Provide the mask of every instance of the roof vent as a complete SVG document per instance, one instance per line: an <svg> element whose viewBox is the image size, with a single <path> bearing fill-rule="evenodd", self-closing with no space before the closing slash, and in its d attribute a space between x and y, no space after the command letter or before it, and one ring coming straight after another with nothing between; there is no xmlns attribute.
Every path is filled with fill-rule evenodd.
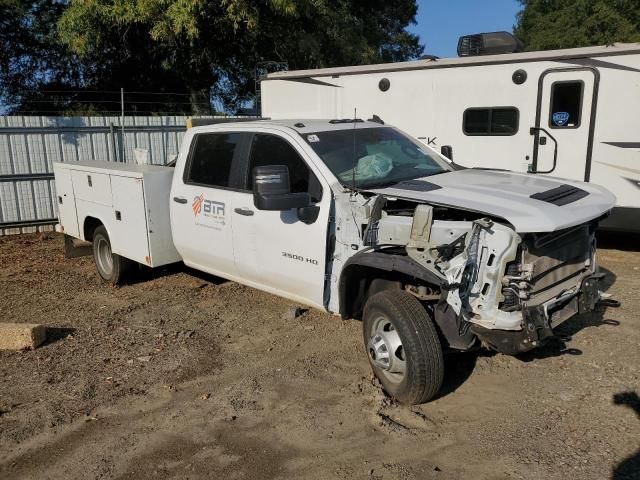
<svg viewBox="0 0 640 480"><path fill-rule="evenodd" d="M485 33L463 36L459 38L457 50L458 56L462 57L514 53L522 51L523 46L520 40L506 31L496 32Z"/></svg>

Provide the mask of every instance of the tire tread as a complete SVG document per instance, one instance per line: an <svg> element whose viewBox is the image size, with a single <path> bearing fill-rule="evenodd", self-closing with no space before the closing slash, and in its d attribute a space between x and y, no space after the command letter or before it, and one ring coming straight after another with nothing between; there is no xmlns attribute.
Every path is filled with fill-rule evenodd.
<svg viewBox="0 0 640 480"><path fill-rule="evenodd" d="M406 352L410 349L417 353L414 357L411 366L407 368L407 374L411 377L404 382L405 388L398 392L391 393L404 403L411 404L417 404L426 402L436 396L442 385L444 374L444 361L439 337L430 315L423 305L413 296L405 292L394 290L387 290L374 295L367 301L363 318L363 327L366 345L367 339L367 323L368 313L377 308L389 312L396 323L401 322L412 333L402 340Z"/></svg>
<svg viewBox="0 0 640 480"><path fill-rule="evenodd" d="M97 252L94 246L93 250L94 260L98 274L103 281L110 283L114 285L119 285L123 283L135 264L132 260L128 259L117 254L112 253L113 269L112 275L108 278L104 277L98 267L97 256ZM95 246L95 236L104 236L111 246L111 242L106 229L103 224L95 229L93 236Z"/></svg>

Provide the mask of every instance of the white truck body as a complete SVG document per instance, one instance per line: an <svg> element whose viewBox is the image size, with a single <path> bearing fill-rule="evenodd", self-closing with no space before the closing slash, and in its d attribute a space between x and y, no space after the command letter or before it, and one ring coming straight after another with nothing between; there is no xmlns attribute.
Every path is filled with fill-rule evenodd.
<svg viewBox="0 0 640 480"><path fill-rule="evenodd" d="M54 165L60 208L60 232L92 243L99 274L116 284L124 259L153 267L180 261L191 267L348 318L363 316L365 328L373 328L365 306L395 291L421 315L431 314L451 349L467 350L480 341L499 352L514 353L533 348L552 335L552 329L575 314L593 309L600 298L595 260L595 228L614 206L615 196L598 185L480 169L461 169L434 151L392 127L365 121L292 120L231 123L189 128L174 167L90 162ZM389 349L400 352L402 337L376 322L378 330L368 332L370 360L378 376L406 372L405 355L389 364ZM415 389L383 381L384 387L410 402L430 397L434 391Z"/></svg>
<svg viewBox="0 0 640 480"><path fill-rule="evenodd" d="M273 119L300 118L352 118L355 114L362 119L376 115L436 149L447 144L453 147L455 162L466 167L486 167L525 173L529 171L546 172L556 177L599 184L616 193L617 203L615 213L602 224L611 229L640 231L640 141L638 133L640 122L640 44L617 44L608 46L443 59L270 73L261 83L262 115ZM554 97L554 89L564 87L575 90L573 109ZM494 133L488 111L503 123ZM554 138L557 142L557 162L554 166ZM490 124L491 131L481 127Z"/></svg>
<svg viewBox="0 0 640 480"><path fill-rule="evenodd" d="M55 163L54 167L60 224L64 234L83 240L88 240L86 227L95 219L105 226L112 241L112 252L147 266L156 267L180 261L180 257L174 246L168 210L169 195L173 176L173 168L158 166L94 161L69 163Z"/></svg>

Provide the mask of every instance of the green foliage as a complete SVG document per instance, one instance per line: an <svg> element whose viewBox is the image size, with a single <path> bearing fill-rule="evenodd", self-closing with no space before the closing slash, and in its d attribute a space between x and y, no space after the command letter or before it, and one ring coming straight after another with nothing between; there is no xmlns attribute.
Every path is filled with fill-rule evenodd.
<svg viewBox="0 0 640 480"><path fill-rule="evenodd" d="M258 62L269 60L287 63L290 69L295 69L407 60L419 56L423 51L417 37L405 30L414 20L417 9L415 0L240 0L70 0L66 2L34 2L50 8L46 25L40 25L40 18L26 11L19 0L0 0L0 15L5 8L13 10L12 18L23 25L27 34L32 36L33 30L46 29L45 38L51 50L64 52L64 57L56 60L71 77L68 85L77 88L78 82L86 89L119 90L188 92L193 102L207 103L209 98L221 101L229 111L253 96L255 67ZM181 107L177 104L165 105L166 108L192 110L187 100ZM57 75L43 74L37 68L33 71L43 79L57 79ZM139 110L150 109L149 104L141 105ZM54 71L57 64L53 62L48 71ZM0 39L5 28L0 22ZM95 105L100 110L109 106ZM6 96L7 88L0 82Z"/></svg>
<svg viewBox="0 0 640 480"><path fill-rule="evenodd" d="M36 0L27 2L19 0L0 0L0 76L0 105L10 111L20 108L24 110L47 110L50 102L44 101L39 91L45 86L56 89L80 84L80 71L77 59L69 54L65 46L57 41L56 23L65 7L62 3L49 0Z"/></svg>
<svg viewBox="0 0 640 480"><path fill-rule="evenodd" d="M72 0L58 24L62 40L76 53L84 58L97 57L106 49L125 56L120 61L135 59L141 50L151 63L152 68L160 67L168 76L180 72L180 81L191 91L213 86L214 94L232 102L240 100L253 90L253 73L256 63L263 60L287 62L290 68L305 68L402 60L415 57L423 51L416 38L404 29L415 18L416 6L413 0L390 2L378 0L223 0L216 2L197 0Z"/></svg>
<svg viewBox="0 0 640 480"><path fill-rule="evenodd" d="M519 13L514 32L523 42L527 50L542 50L613 44L615 42L640 42L640 0L520 0L524 9Z"/></svg>

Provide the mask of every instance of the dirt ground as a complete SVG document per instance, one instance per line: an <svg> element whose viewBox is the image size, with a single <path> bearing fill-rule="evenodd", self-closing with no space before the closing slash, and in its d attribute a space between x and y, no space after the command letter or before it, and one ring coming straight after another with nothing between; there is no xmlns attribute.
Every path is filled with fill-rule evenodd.
<svg viewBox="0 0 640 480"><path fill-rule="evenodd" d="M295 305L265 293L180 268L140 274L133 283L116 289L100 283L90 258L64 259L61 237L52 233L0 238L0 314L3 322L43 322L49 329L49 342L33 352L0 352L0 478L75 479L219 478L232 479L308 478L313 479L640 479L640 245L599 249L599 261L608 273L609 291L624 303L621 308L576 318L563 325L560 332L570 338L517 358L485 352L447 356L446 386L438 400L413 408L399 406L383 395L371 376L361 339L361 324L311 310L294 319L289 310Z"/></svg>

